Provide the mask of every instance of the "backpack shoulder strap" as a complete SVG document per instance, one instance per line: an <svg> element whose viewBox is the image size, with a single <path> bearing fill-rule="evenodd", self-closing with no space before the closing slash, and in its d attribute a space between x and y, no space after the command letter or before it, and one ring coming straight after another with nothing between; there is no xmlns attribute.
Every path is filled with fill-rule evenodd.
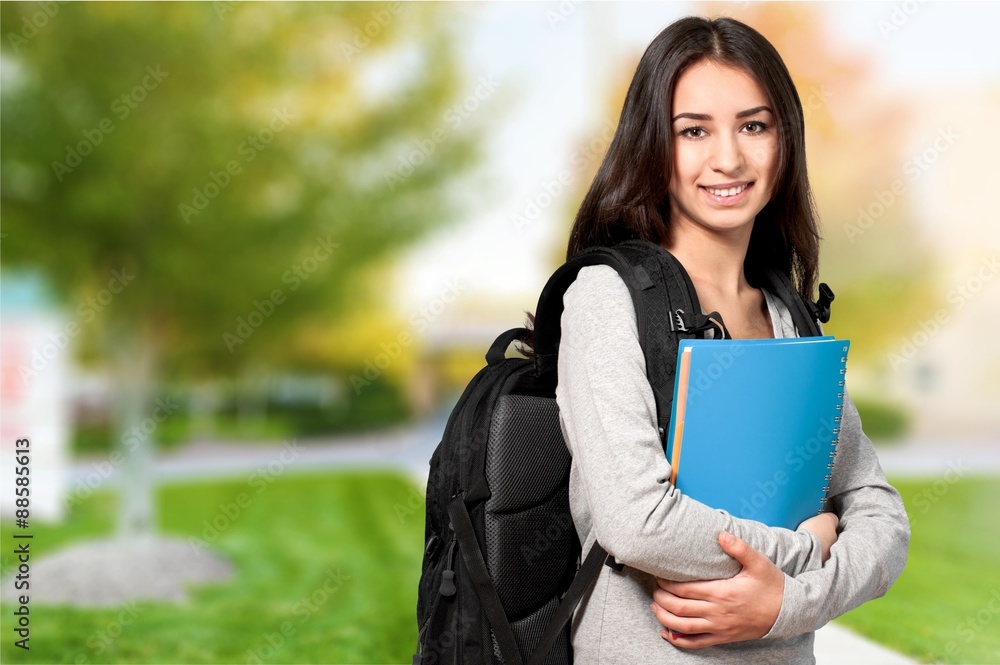
<svg viewBox="0 0 1000 665"><path fill-rule="evenodd" d="M490 626L495 637L505 665L521 665L522 661L510 623L507 618L495 586L491 579L481 550L478 543L470 516L464 498L464 493L459 493L448 502L448 513L457 538L460 543L459 550L473 583L474 590L489 621Z"/></svg>
<svg viewBox="0 0 1000 665"><path fill-rule="evenodd" d="M820 283L819 288L819 298L818 302L803 299L794 287L787 275L772 269L766 273L766 286L781 300L791 314L794 324L800 336L821 336L822 332L819 327L819 323L827 323L830 319L831 310L830 306L835 297L833 292L826 283Z"/></svg>
<svg viewBox="0 0 1000 665"><path fill-rule="evenodd" d="M715 328L725 336L729 336L717 313L702 315L694 287L680 262L660 246L647 241L629 240L611 247L595 247L585 250L568 261L553 274L543 289L536 309L534 338L536 371L539 375L555 371L561 334L561 316L563 309L563 295L583 267L603 264L614 268L627 286L634 305L640 346L646 359L647 374L657 397L658 420L663 427L669 419L678 336L702 336L706 329Z"/></svg>
<svg viewBox="0 0 1000 665"><path fill-rule="evenodd" d="M542 634L534 650L528 660L528 665L542 665L584 594L597 577L598 573L608 558L608 554L599 543L595 541L587 555L583 560L579 569L570 586Z"/></svg>
<svg viewBox="0 0 1000 665"><path fill-rule="evenodd" d="M630 240L615 246L615 250L621 253L632 265L639 278L646 312L647 346L645 350L647 373L656 401L659 432L663 446L671 414L678 348L680 339L701 338L708 329L714 329L718 337L729 338L728 332L718 312L703 314L695 288L682 264L669 252L657 244L639 240Z"/></svg>
<svg viewBox="0 0 1000 665"><path fill-rule="evenodd" d="M607 265L615 269L628 288L635 308L640 344L645 354L647 344L645 332L646 311L637 276L629 263L619 252L607 247L593 247L581 252L566 262L551 276L541 292L535 312L534 348L535 368L538 375L556 371L559 344L561 339L561 317L564 307L563 297L565 292L574 281L583 267L595 265Z"/></svg>

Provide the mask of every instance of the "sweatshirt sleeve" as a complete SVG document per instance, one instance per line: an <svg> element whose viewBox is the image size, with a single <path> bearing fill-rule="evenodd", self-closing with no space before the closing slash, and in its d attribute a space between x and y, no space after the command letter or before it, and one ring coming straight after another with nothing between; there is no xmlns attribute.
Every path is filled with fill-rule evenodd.
<svg viewBox="0 0 1000 665"><path fill-rule="evenodd" d="M786 576L782 607L774 625L765 638L788 638L818 629L832 619L884 594L900 575L906 563L910 533L909 522L899 493L886 481L870 439L863 433L859 413L850 397L846 396L830 488L830 508L840 516L838 541L831 547L831 556L821 569L797 575Z"/></svg>
<svg viewBox="0 0 1000 665"><path fill-rule="evenodd" d="M574 517L583 537L589 532L620 563L660 577L680 581L727 578L739 573L740 564L723 552L718 542L719 531L730 531L770 558L785 573L792 576L821 567L821 545L812 533L767 526L759 522L736 518L722 510L715 510L681 493L669 482L670 468L657 431L655 403L638 337L634 308L626 286L615 270L606 266L584 267L564 295L556 395L563 432L572 455L570 491L575 500ZM585 514L576 506L586 505Z"/></svg>

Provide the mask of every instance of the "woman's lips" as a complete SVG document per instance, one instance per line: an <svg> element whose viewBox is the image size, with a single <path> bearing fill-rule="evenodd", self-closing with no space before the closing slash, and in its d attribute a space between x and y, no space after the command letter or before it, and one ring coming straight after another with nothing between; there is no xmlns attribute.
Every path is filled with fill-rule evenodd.
<svg viewBox="0 0 1000 665"><path fill-rule="evenodd" d="M755 185L751 182L745 185L739 193L729 196L720 196L709 191L708 188L702 186L698 187L711 202L725 206L735 205L741 202L747 198L749 190ZM724 189L722 188L711 188L714 189Z"/></svg>

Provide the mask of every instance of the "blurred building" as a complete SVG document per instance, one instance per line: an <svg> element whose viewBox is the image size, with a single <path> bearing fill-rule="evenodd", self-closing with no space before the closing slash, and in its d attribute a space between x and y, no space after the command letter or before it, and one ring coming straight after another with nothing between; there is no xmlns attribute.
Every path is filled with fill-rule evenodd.
<svg viewBox="0 0 1000 665"><path fill-rule="evenodd" d="M63 517L62 493L66 485L66 464L69 452L70 414L67 377L72 359L73 340L79 332L79 324L65 316L53 305L40 278L34 275L5 276L0 281L0 393L0 471L6 491L1 494L0 509L4 517L13 517L18 508L15 504L15 452L18 439L29 439L29 517L52 521Z"/></svg>

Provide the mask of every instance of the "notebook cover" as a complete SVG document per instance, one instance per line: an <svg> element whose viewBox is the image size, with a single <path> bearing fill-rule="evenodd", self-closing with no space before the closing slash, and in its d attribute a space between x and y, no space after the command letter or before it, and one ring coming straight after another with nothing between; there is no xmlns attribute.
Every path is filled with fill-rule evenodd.
<svg viewBox="0 0 1000 665"><path fill-rule="evenodd" d="M701 502L739 517L792 529L824 508L843 406L846 359L850 341L824 337L745 340L681 340L678 350L678 371L686 353L690 355L685 400L679 406L682 372L677 371L667 449L667 460L672 460L675 436L680 432L680 455L675 484L680 491ZM677 419L678 407L683 411L683 422Z"/></svg>

